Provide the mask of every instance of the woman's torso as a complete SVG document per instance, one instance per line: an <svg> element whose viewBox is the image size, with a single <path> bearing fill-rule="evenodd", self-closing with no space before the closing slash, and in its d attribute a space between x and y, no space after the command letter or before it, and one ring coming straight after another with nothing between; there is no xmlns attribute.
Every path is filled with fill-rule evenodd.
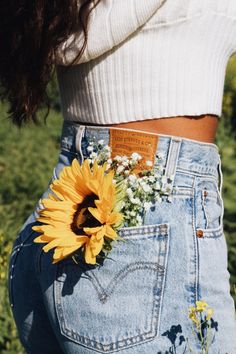
<svg viewBox="0 0 236 354"><path fill-rule="evenodd" d="M203 0L198 2L181 0L175 1L152 1L145 8L142 2L137 1L129 8L123 10L126 21L120 21L117 17L117 8L121 9L116 1L111 0L106 3L101 2L94 17L90 30L89 43L85 55L65 72L63 57L58 52L57 71L61 101L62 113L65 120L77 122L81 124L124 127L164 134L181 136L192 139L209 142L214 142L218 124L218 119L222 113L223 92L226 66L231 55L235 53L236 7L234 0L221 1ZM68 58L72 59L72 55L77 53L77 43L72 42L67 51ZM132 30L128 25L133 18L134 12L136 15ZM106 34L109 38L101 36L105 28L110 29ZM157 9L162 2L161 8Z"/></svg>

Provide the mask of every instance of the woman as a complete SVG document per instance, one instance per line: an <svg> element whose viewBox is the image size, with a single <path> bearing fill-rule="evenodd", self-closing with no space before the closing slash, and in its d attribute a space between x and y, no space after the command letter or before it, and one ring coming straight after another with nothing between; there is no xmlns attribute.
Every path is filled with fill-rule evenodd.
<svg viewBox="0 0 236 354"><path fill-rule="evenodd" d="M234 307L229 286L229 273L227 269L227 247L223 228L222 171L218 147L213 143L221 113L225 70L229 57L235 52L236 6L234 1L153 0L141 1L108 0L92 1L33 2L25 0L22 4L9 4L1 7L1 81L3 88L2 97L8 99L10 104L9 115L17 126L28 120L36 121L36 113L41 104L47 102L45 90L55 64L57 70L62 111L64 120L61 138L61 150L49 186L20 230L12 250L9 275L9 298L21 341L27 352L35 354L88 353L152 354L163 353L236 353Z"/></svg>

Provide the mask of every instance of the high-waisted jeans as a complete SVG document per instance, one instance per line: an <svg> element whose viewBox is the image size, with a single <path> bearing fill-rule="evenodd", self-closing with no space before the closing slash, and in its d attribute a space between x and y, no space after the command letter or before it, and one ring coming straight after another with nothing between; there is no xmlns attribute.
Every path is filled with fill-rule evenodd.
<svg viewBox="0 0 236 354"><path fill-rule="evenodd" d="M50 189L49 184L56 179L64 166L70 165L73 159L77 158L79 162L88 157L87 146L92 139L102 140L109 145L110 127L82 126L73 122L63 124L60 155L47 188L19 232L13 246L9 269L9 298L21 341L27 352L33 354L80 354L103 353L135 354L202 353L200 339L194 332L194 324L187 314L190 306L196 306L196 301L205 301L213 311L211 323L211 333L213 341L209 347L209 354L236 354L236 332L234 302L230 293L227 246L223 228L224 207L221 193L222 185L221 161L217 145L179 137L158 134L158 144L156 154L162 155L164 163L163 175L174 176L171 194L165 196L146 212L143 224L139 226L121 228L118 233L129 242L118 242L102 266L85 268L75 263L70 257L52 265L52 252L45 253L41 248L45 245L32 242L38 233L32 230L32 226L41 223L35 219L41 206L40 200L47 197ZM130 129L130 136L135 132Z"/></svg>

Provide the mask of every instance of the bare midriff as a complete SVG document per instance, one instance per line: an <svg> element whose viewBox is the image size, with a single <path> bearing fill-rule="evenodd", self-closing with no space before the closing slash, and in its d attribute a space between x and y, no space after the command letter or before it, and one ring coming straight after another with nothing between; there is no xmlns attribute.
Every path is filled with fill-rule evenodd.
<svg viewBox="0 0 236 354"><path fill-rule="evenodd" d="M114 124L107 125L115 127L131 129L140 130L148 132L163 134L167 135L178 136L199 141L204 142L214 143L217 129L218 125L218 121L219 117L217 115L209 114L194 116L181 116L156 118L152 119L148 119L140 121L134 121L126 123Z"/></svg>

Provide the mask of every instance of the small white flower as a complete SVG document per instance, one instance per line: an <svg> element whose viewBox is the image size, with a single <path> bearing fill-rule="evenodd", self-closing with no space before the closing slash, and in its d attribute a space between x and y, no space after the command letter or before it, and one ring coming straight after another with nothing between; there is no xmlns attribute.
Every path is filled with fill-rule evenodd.
<svg viewBox="0 0 236 354"><path fill-rule="evenodd" d="M98 142L98 145L103 145L104 144L104 140L102 139L101 138Z"/></svg>
<svg viewBox="0 0 236 354"><path fill-rule="evenodd" d="M132 216L136 216L136 215L135 211L131 211L130 214Z"/></svg>
<svg viewBox="0 0 236 354"><path fill-rule="evenodd" d="M87 148L88 153L89 152L92 152L93 150L93 146L91 145L90 144Z"/></svg>
<svg viewBox="0 0 236 354"><path fill-rule="evenodd" d="M142 159L141 155L135 152L131 154L131 159L135 161L137 161L141 159Z"/></svg>
<svg viewBox="0 0 236 354"><path fill-rule="evenodd" d="M148 179L149 182L154 183L155 181L155 177L153 176L149 176Z"/></svg>
<svg viewBox="0 0 236 354"><path fill-rule="evenodd" d="M122 159L122 165L126 167L129 165L129 160L127 156L123 156Z"/></svg>
<svg viewBox="0 0 236 354"><path fill-rule="evenodd" d="M108 159L107 162L109 164L113 163L112 162L112 159Z"/></svg>
<svg viewBox="0 0 236 354"><path fill-rule="evenodd" d="M158 194L157 194L155 198L156 201L160 203L162 200L161 196Z"/></svg>
<svg viewBox="0 0 236 354"><path fill-rule="evenodd" d="M136 218L138 226L141 226L142 224L142 217L139 215L138 214Z"/></svg>
<svg viewBox="0 0 236 354"><path fill-rule="evenodd" d="M158 158L162 160L164 159L164 153L161 152L160 151L157 155Z"/></svg>
<svg viewBox="0 0 236 354"><path fill-rule="evenodd" d="M143 205L145 210L151 209L150 208L152 204L151 202L144 202L144 204Z"/></svg>
<svg viewBox="0 0 236 354"><path fill-rule="evenodd" d="M116 155L114 158L115 161L120 162L122 159L123 158L119 155Z"/></svg>
<svg viewBox="0 0 236 354"><path fill-rule="evenodd" d="M152 189L148 184L145 183L141 183L143 184L141 185L143 190L145 191L143 192L149 193L153 190Z"/></svg>
<svg viewBox="0 0 236 354"><path fill-rule="evenodd" d="M140 205L141 203L140 199L138 198L130 198L130 202L133 204L135 204Z"/></svg>
<svg viewBox="0 0 236 354"><path fill-rule="evenodd" d="M153 162L149 160L147 160L146 163L147 166L149 167L153 166Z"/></svg>
<svg viewBox="0 0 236 354"><path fill-rule="evenodd" d="M125 175L129 175L130 170L129 172L129 170L125 170L124 173Z"/></svg>
<svg viewBox="0 0 236 354"><path fill-rule="evenodd" d="M124 171L124 166L120 165L120 167L119 165L116 171L118 175L119 174Z"/></svg>
<svg viewBox="0 0 236 354"><path fill-rule="evenodd" d="M108 171L111 166L111 164L107 163L105 171L106 170L107 172L107 169Z"/></svg>
<svg viewBox="0 0 236 354"><path fill-rule="evenodd" d="M131 188L127 188L126 193L129 195L127 196L133 197L133 192Z"/></svg>
<svg viewBox="0 0 236 354"><path fill-rule="evenodd" d="M111 158L111 152L109 151L105 151L104 154L106 158Z"/></svg>
<svg viewBox="0 0 236 354"><path fill-rule="evenodd" d="M159 181L156 181L155 185L155 189L160 190L161 186Z"/></svg>
<svg viewBox="0 0 236 354"><path fill-rule="evenodd" d="M96 152L92 152L90 155L90 158L94 159L98 157L97 156L98 154Z"/></svg>
<svg viewBox="0 0 236 354"><path fill-rule="evenodd" d="M128 156L124 155L121 157L122 162L123 161L124 163L124 161L128 161Z"/></svg>
<svg viewBox="0 0 236 354"><path fill-rule="evenodd" d="M104 150L108 152L110 152L111 151L111 147L109 145L105 145L107 146L104 146Z"/></svg>
<svg viewBox="0 0 236 354"><path fill-rule="evenodd" d="M131 184L133 183L133 184L137 181L137 177L133 174L131 174L131 176L130 174L128 178Z"/></svg>
<svg viewBox="0 0 236 354"><path fill-rule="evenodd" d="M91 145L94 145L94 142L92 141L90 141L89 144L89 145L93 146Z"/></svg>

